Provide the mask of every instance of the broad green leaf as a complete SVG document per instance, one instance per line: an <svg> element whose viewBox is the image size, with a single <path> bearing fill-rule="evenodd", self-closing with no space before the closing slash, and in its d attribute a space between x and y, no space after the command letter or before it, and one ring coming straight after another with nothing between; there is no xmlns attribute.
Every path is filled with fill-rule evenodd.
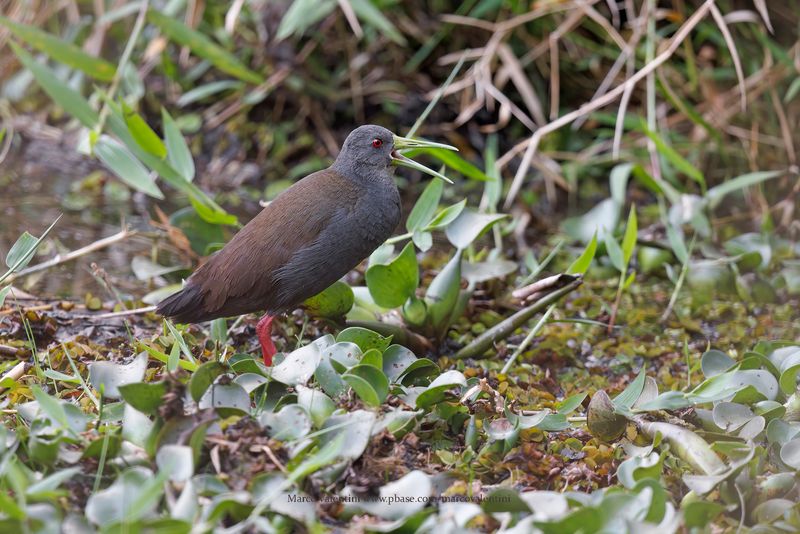
<svg viewBox="0 0 800 534"><path fill-rule="evenodd" d="M623 392L613 399L614 405L626 408L631 408L641 394L644 387L646 376L645 370L642 368L636 378L627 386Z"/></svg>
<svg viewBox="0 0 800 534"><path fill-rule="evenodd" d="M619 221L621 207L611 198L606 198L597 204L584 214L580 216L572 217L565 219L561 224L562 230L571 238L582 243L588 243L594 235L598 235L600 239L605 239L606 233L612 233L617 226Z"/></svg>
<svg viewBox="0 0 800 534"><path fill-rule="evenodd" d="M428 288L425 296L428 312L428 322L439 335L443 334L445 329L449 326L449 321L458 300L461 282L461 269L462 249L458 249L453 257L435 277Z"/></svg>
<svg viewBox="0 0 800 534"><path fill-rule="evenodd" d="M136 111L131 108L123 101L121 104L125 122L131 135L142 149L155 156L162 159L167 155L167 149L163 142L142 117Z"/></svg>
<svg viewBox="0 0 800 534"><path fill-rule="evenodd" d="M320 293L306 300L303 304L307 312L313 316L328 318L340 318L347 314L353 306L354 302L354 295L352 289L349 285L342 281L337 281Z"/></svg>
<svg viewBox="0 0 800 534"><path fill-rule="evenodd" d="M118 389L122 398L128 405L145 414L150 415L154 415L163 404L163 397L168 391L166 383L162 381L153 383L138 382L120 385Z"/></svg>
<svg viewBox="0 0 800 534"><path fill-rule="evenodd" d="M349 371L341 376L353 389L364 402L373 407L378 407L385 400L389 390L389 382L387 378L381 370L371 365L358 365L348 370Z"/></svg>
<svg viewBox="0 0 800 534"><path fill-rule="evenodd" d="M206 391L220 375L224 374L229 369L224 365L216 360L202 364L193 374L189 382L189 390L192 397L196 402L200 400Z"/></svg>
<svg viewBox="0 0 800 534"><path fill-rule="evenodd" d="M187 182L191 182L195 175L195 166L191 152L177 124L169 114L165 108L162 108L162 119L168 160L171 165Z"/></svg>
<svg viewBox="0 0 800 534"><path fill-rule="evenodd" d="M382 352L391 344L391 336L385 337L377 333L362 327L350 327L341 331L336 338L337 343L344 342L348 342L353 343L359 347L363 353L375 347Z"/></svg>
<svg viewBox="0 0 800 534"><path fill-rule="evenodd" d="M351 6L358 18L364 21L378 30L391 40L400 45L406 45L406 40L397 29L383 13L369 0L349 0ZM318 2L313 8L317 11L321 7ZM308 12L305 16L308 17Z"/></svg>
<svg viewBox="0 0 800 534"><path fill-rule="evenodd" d="M250 83L259 84L264 81L261 75L249 69L233 55L216 44L205 35L190 28L178 20L154 9L150 9L147 16L149 21L158 27L167 37L188 48L196 55L207 60L222 71Z"/></svg>
<svg viewBox="0 0 800 534"><path fill-rule="evenodd" d="M443 401L451 391L456 390L456 395L460 394L462 388L467 386L466 379L462 373L458 371L452 370L442 374L433 381L417 398L415 407L425 409Z"/></svg>
<svg viewBox="0 0 800 534"><path fill-rule="evenodd" d="M109 136L102 135L94 148L95 155L117 176L125 183L135 189L155 198L164 199L164 196L143 164L121 144Z"/></svg>
<svg viewBox="0 0 800 534"><path fill-rule="evenodd" d="M97 361L89 364L89 383L98 391L102 392L105 397L118 398L121 396L119 387L125 384L129 384L139 382L143 379L147 365L148 357L143 351L137 355L129 364L119 364L108 361Z"/></svg>
<svg viewBox="0 0 800 534"><path fill-rule="evenodd" d="M609 178L609 182L611 197L618 206L623 206L625 202L627 184L634 165L630 163L623 163L615 166L611 171Z"/></svg>
<svg viewBox="0 0 800 534"><path fill-rule="evenodd" d="M636 243L637 235L638 231L636 211L635 203L631 208L622 243L622 248L624 264L627 267L633 254Z"/></svg>
<svg viewBox="0 0 800 534"><path fill-rule="evenodd" d="M37 247L39 240L28 232L24 231L17 240L6 255L5 262L8 268L12 268L16 270L24 268L30 262Z"/></svg>
<svg viewBox="0 0 800 534"><path fill-rule="evenodd" d="M25 50L12 41L8 43L23 65L31 72L38 83L53 101L88 128L93 128L99 120L99 115L80 94L66 84L59 80L50 68L38 62Z"/></svg>
<svg viewBox="0 0 800 534"><path fill-rule="evenodd" d="M432 221L440 201L444 186L443 180L431 180L427 185L412 209L406 221L406 228L408 232L415 232L424 228Z"/></svg>
<svg viewBox="0 0 800 534"><path fill-rule="evenodd" d="M80 70L98 80L109 82L114 78L116 68L112 64L100 58L89 55L74 44L63 40L33 26L20 24L0 16L0 25L6 26L15 36L48 55L53 59L69 66Z"/></svg>
<svg viewBox="0 0 800 534"><path fill-rule="evenodd" d="M413 296L419 283L419 273L414 244L409 242L397 257L387 264L373 264L367 270L365 276L367 285L375 303L386 308L393 308L401 306L409 298Z"/></svg>
<svg viewBox="0 0 800 534"><path fill-rule="evenodd" d="M459 216L465 207L468 200L464 199L456 204L447 207L437 214L427 227L423 230L430 231L446 227Z"/></svg>
<svg viewBox="0 0 800 534"><path fill-rule="evenodd" d="M448 225L446 230L446 234L450 242L455 246L460 249L466 248L472 243L484 232L495 223L507 217L505 214L483 214L473 210L468 209L461 212L459 216Z"/></svg>
<svg viewBox="0 0 800 534"><path fill-rule="evenodd" d="M580 256L571 264L567 270L567 274L584 274L588 269L595 255L597 246L597 233L595 233Z"/></svg>

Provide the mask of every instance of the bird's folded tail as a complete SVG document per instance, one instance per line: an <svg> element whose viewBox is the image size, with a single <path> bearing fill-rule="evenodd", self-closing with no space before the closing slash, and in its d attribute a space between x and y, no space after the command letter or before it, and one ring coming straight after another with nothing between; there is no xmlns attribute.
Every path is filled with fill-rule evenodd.
<svg viewBox="0 0 800 534"><path fill-rule="evenodd" d="M214 318L213 314L204 309L203 295L200 286L191 283L187 283L184 288L161 301L157 306L157 313L170 318L176 322L181 323L195 323L209 320Z"/></svg>

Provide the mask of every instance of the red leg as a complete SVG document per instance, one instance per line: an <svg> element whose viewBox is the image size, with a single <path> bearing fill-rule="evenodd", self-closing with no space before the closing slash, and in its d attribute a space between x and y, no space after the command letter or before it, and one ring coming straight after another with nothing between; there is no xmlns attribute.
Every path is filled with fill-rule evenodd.
<svg viewBox="0 0 800 534"><path fill-rule="evenodd" d="M271 338L271 324L274 317L266 314L257 322L256 331L262 350L262 354L264 363L268 367L272 365L272 359L277 351L275 346Z"/></svg>

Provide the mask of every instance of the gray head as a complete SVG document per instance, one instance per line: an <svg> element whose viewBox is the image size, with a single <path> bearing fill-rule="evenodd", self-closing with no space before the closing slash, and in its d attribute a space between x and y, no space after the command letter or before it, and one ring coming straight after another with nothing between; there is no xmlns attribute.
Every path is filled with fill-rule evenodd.
<svg viewBox="0 0 800 534"><path fill-rule="evenodd" d="M366 125L357 128L350 133L344 143L334 165L336 170L347 176L357 175L362 176L380 172L381 174L393 172L392 159L392 152L394 147L393 134L388 129L375 125Z"/></svg>

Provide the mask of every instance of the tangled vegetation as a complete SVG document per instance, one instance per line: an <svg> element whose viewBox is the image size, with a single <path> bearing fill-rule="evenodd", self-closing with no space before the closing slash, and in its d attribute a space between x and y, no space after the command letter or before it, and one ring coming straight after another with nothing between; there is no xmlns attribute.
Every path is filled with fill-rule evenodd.
<svg viewBox="0 0 800 534"><path fill-rule="evenodd" d="M0 529L4 532L417 532L448 531L576 533L609 532L792 532L800 530L800 242L800 173L796 154L800 116L800 9L790 2L730 1L469 0L462 2L327 0L200 2L195 0L11 1L0 6L0 240L7 271L0 274ZM455 186L401 170L397 176L405 206L403 227L355 271L275 324L279 353L272 367L262 365L254 333L255 317L220 319L201 325L176 325L156 315L152 308L268 201L297 179L329 165L346 133L363 122L381 124L403 136L445 140L460 152L425 148L406 154L441 169Z"/></svg>

